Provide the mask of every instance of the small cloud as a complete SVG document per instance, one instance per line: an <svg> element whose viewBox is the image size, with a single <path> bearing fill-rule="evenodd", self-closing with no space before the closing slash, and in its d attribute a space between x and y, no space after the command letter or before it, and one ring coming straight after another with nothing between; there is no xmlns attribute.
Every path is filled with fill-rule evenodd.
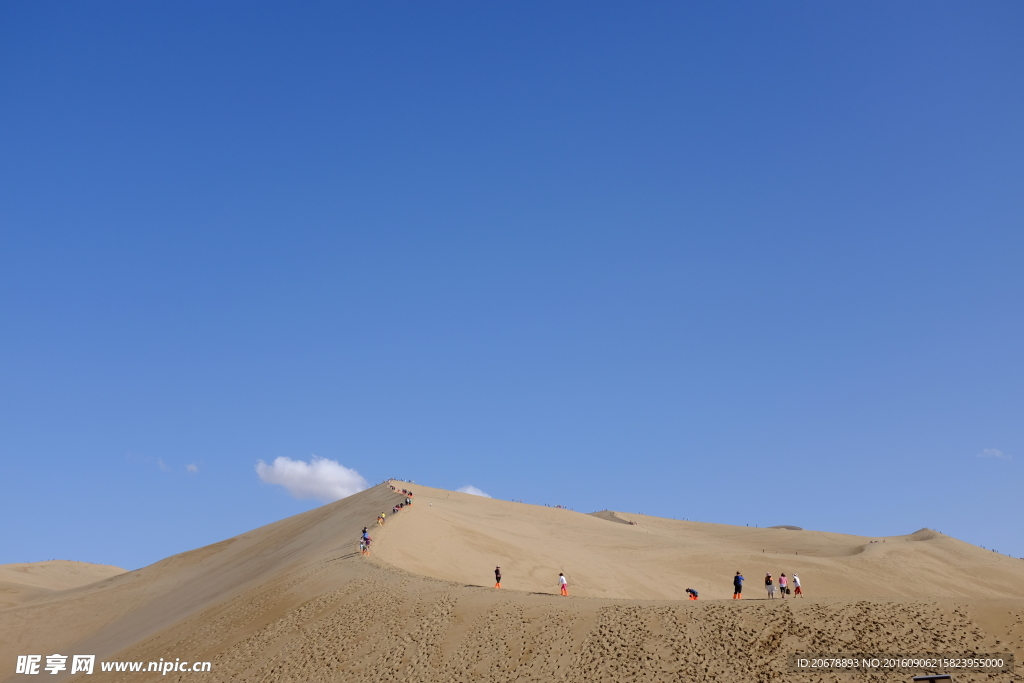
<svg viewBox="0 0 1024 683"><path fill-rule="evenodd" d="M467 485L457 489L457 491L473 495L482 497L491 498L491 496L485 492L478 488L472 485Z"/></svg>
<svg viewBox="0 0 1024 683"><path fill-rule="evenodd" d="M1011 456L997 449L983 449L979 454L978 452L977 457L1010 460Z"/></svg>
<svg viewBox="0 0 1024 683"><path fill-rule="evenodd" d="M157 465L160 470L164 472L170 471L170 469L164 462L161 458L157 458Z"/></svg>
<svg viewBox="0 0 1024 683"><path fill-rule="evenodd" d="M327 502L338 500L368 488L368 482L357 471L345 467L336 461L318 457L314 455L309 463L287 457L277 457L270 466L260 459L256 466L256 471L261 480L266 483L281 485L296 499L315 499Z"/></svg>
<svg viewBox="0 0 1024 683"><path fill-rule="evenodd" d="M186 467L187 472L192 473L196 473L200 470L199 469L195 464L188 464Z"/></svg>

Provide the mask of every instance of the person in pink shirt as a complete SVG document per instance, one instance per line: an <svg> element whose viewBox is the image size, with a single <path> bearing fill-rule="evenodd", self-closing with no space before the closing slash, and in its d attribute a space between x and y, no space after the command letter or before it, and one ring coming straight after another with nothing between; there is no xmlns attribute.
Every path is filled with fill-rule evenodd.
<svg viewBox="0 0 1024 683"><path fill-rule="evenodd" d="M780 592L782 599L785 599L788 589L788 580L786 574L782 573L779 578L779 584Z"/></svg>

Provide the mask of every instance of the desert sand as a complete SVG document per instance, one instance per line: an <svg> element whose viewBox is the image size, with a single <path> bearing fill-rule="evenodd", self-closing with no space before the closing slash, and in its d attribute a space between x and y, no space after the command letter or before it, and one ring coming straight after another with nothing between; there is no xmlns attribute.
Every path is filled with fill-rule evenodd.
<svg viewBox="0 0 1024 683"><path fill-rule="evenodd" d="M47 591L0 610L0 680L15 680L17 654L96 654L98 661L210 660L211 673L98 673L80 680L335 681L721 681L910 681L910 673L791 673L787 661L794 652L963 655L985 653L1024 655L1024 563L927 530L878 539L814 531L754 528L669 520L609 511L591 515L491 499L396 482L415 491L414 505L392 516L389 510L403 498L384 485L218 543L81 586ZM761 582L765 571L800 574L807 598L768 601ZM1024 681L1019 665L1012 674L957 673L954 680ZM370 557L359 554L356 541L362 526L370 526L374 541ZM731 579L737 569L747 578L743 600L731 600ZM559 571L568 577L570 597L558 596ZM502 566L503 589L493 589L493 568ZM371 526L381 511L389 512L384 528ZM687 586L700 591L699 601L684 600ZM46 680L68 679L65 671Z"/></svg>

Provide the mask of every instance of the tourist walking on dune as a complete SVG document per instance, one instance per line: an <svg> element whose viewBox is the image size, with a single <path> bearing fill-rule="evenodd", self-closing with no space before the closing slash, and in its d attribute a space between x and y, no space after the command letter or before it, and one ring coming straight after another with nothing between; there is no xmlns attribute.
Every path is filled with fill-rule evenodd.
<svg viewBox="0 0 1024 683"><path fill-rule="evenodd" d="M559 580L560 592L562 596L568 596L567 581L563 573L559 573Z"/></svg>
<svg viewBox="0 0 1024 683"><path fill-rule="evenodd" d="M500 567L499 565L494 571L495 575L495 581L496 579L495 588L501 589L501 579L502 577Z"/></svg>
<svg viewBox="0 0 1024 683"><path fill-rule="evenodd" d="M744 578L738 570L733 580L734 588L733 599L742 599L742 590Z"/></svg>
<svg viewBox="0 0 1024 683"><path fill-rule="evenodd" d="M690 600L698 600L699 596L697 590L690 588L685 589L685 591L688 595Z"/></svg>
<svg viewBox="0 0 1024 683"><path fill-rule="evenodd" d="M794 597L799 596L803 597L803 594L800 581L798 575L794 573L792 577L794 589Z"/></svg>
<svg viewBox="0 0 1024 683"><path fill-rule="evenodd" d="M766 587L769 599L774 599L775 593L775 587L771 573L766 573L765 580L765 587Z"/></svg>
<svg viewBox="0 0 1024 683"><path fill-rule="evenodd" d="M788 591L788 580L785 573L781 573L779 579L779 588L782 599L785 599Z"/></svg>

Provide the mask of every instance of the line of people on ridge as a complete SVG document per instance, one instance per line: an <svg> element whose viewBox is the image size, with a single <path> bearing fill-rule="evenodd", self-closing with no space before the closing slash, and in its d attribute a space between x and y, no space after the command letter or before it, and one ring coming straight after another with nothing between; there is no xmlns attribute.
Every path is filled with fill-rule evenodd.
<svg viewBox="0 0 1024 683"><path fill-rule="evenodd" d="M401 492L405 497L404 501L393 506L392 511L392 515L408 506L411 506L413 501L413 492L406 489L400 489L389 483L390 488L395 492ZM368 532L368 527L364 527L359 538L359 547L361 555L369 555L372 539ZM377 526L384 526L386 519L386 513L382 511L378 516L376 522Z"/></svg>
<svg viewBox="0 0 1024 683"><path fill-rule="evenodd" d="M782 599L785 599L786 595L792 593L794 598L798 596L804 597L799 576L794 573L791 578L788 578L785 573L781 573L778 579L778 585ZM738 570L733 580L734 590L733 599L741 599L744 578ZM776 586L773 578L771 572L766 572L765 579L765 586L769 599L774 599L776 591ZM790 587L790 580L792 583L792 592Z"/></svg>

